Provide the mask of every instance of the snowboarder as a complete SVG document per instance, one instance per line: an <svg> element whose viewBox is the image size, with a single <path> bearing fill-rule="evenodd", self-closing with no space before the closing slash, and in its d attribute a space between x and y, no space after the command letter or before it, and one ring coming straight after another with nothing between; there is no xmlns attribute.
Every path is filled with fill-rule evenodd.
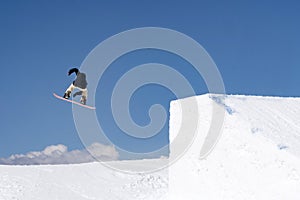
<svg viewBox="0 0 300 200"><path fill-rule="evenodd" d="M78 95L81 95L81 99L80 102L85 105L86 105L87 99L87 93L88 93L87 89L87 85L86 74L84 73L78 72L80 71L76 68L73 68L69 70L68 75L69 76L73 73L77 74L76 75L76 78L68 88L64 94L64 96L62 96L66 99L69 99L72 92L75 88L81 90L73 94L73 98L74 97Z"/></svg>

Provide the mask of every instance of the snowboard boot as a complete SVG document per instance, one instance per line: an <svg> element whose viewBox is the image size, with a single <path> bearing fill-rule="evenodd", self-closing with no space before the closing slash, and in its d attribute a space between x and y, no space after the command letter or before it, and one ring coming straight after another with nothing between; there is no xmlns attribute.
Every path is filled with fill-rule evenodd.
<svg viewBox="0 0 300 200"><path fill-rule="evenodd" d="M85 96L82 96L80 102L84 105L86 105L86 102L87 100Z"/></svg>
<svg viewBox="0 0 300 200"><path fill-rule="evenodd" d="M63 98L68 99L70 98L71 92L72 91L68 91L64 94Z"/></svg>

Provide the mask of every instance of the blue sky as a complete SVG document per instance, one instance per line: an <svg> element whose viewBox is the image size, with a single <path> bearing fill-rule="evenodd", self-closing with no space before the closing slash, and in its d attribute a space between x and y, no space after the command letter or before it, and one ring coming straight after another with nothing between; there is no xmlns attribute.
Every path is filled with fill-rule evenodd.
<svg viewBox="0 0 300 200"><path fill-rule="evenodd" d="M129 29L149 26L170 28L181 32L191 37L202 45L211 56L220 70L228 94L240 94L286 96L300 96L299 85L300 62L299 58L300 46L300 3L295 1L107 1L0 1L0 57L2 96L0 107L1 112L0 141L0 157L6 157L12 154L23 153L34 150L40 150L52 144L63 144L72 149L84 148L77 134L73 120L71 105L54 99L51 93L55 92L62 94L73 78L66 75L69 68L80 65L89 52L102 41L115 34ZM141 63L154 62L165 63L175 68L184 65L189 66L183 60L166 52L148 50L129 54L117 60L100 83L97 92L98 105L108 103L109 91L117 77L123 72L117 67L125 65L129 68ZM112 134L107 136L123 147L135 151L148 151L168 143L167 124L159 135L147 142L133 140L119 133L111 120L107 111L99 109L97 113L99 119L104 118L107 130ZM149 120L146 115L147 107L155 102L161 102L167 109L170 100L175 98L169 91L157 86L151 86L146 89L138 91L131 104L138 107L132 114L137 123L144 125ZM197 94L207 93L207 89L200 77L194 77L192 68L187 67L180 72L190 77L196 87Z"/></svg>

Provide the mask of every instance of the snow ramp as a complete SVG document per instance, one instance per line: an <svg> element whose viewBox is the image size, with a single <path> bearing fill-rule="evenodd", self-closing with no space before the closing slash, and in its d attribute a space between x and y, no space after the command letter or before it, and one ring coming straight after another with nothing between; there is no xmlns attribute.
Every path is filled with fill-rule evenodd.
<svg viewBox="0 0 300 200"><path fill-rule="evenodd" d="M195 135L190 145L181 157L175 154L177 146L170 144L170 158L178 160L169 167L169 189L170 199L232 199L300 199L300 193L300 98L288 98L230 95L220 95L208 94L170 102L170 142L174 141L178 134L189 135L193 129L189 126L181 127L181 123L184 117L189 117L182 114L182 107L191 112L198 112L198 121ZM209 137L207 133L211 125L214 105L225 112L223 124L220 136L216 138L216 144L208 156L200 157L201 148ZM192 98L198 102L196 109L190 102Z"/></svg>

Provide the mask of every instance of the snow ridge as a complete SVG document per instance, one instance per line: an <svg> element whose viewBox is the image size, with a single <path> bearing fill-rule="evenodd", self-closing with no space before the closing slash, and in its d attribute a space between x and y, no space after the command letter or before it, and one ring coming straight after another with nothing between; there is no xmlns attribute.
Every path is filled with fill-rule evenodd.
<svg viewBox="0 0 300 200"><path fill-rule="evenodd" d="M170 167L169 172L169 192L173 199L181 199L185 198L192 199L276 199L299 199L300 177L300 98L261 97L255 96L229 95L221 95L210 94L190 98L197 98L200 119L199 120L197 137L188 151L179 161ZM213 103L225 109L226 113L221 137L211 154L203 160L199 160L200 148L208 131L212 114L211 108ZM180 104L187 100L184 99L171 102L170 128L170 138L174 138L178 132L178 123L180 123Z"/></svg>

